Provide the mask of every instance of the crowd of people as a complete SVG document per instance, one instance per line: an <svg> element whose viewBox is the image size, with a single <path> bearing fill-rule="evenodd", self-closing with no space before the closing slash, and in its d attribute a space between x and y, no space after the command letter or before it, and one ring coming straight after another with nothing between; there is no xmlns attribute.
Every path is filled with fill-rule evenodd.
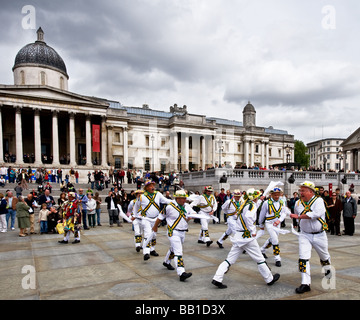
<svg viewBox="0 0 360 320"><path fill-rule="evenodd" d="M183 245L190 218L200 225L198 244L205 244L207 248L213 244L209 230L209 223L222 223L227 225L222 236L215 242L221 250L227 238L232 235L232 247L225 261L220 264L212 280L212 284L221 289L228 287L223 282L224 276L242 253L246 252L258 266L258 271L268 285L273 285L280 277L279 273L272 273L267 262L266 250L272 247L275 267L281 267L280 244L280 234L290 232L285 230L285 217L291 217L291 231L299 237L299 270L301 274L301 284L296 290L297 294L310 291L310 265L311 249L314 247L329 278L331 266L327 235L353 235L355 231L355 222L358 200L353 193L353 187L342 196L339 189L332 193L322 187L316 189L312 182L306 181L300 185L300 190L288 198L279 186L272 186L264 191L251 188L245 191L221 189L218 193L210 185L197 192L188 194L175 172L165 177L147 172L134 177L137 188L128 193L122 187L125 176L123 170L109 172L108 176L101 171L88 172L88 189L76 188L76 171L71 168L63 180L58 171L50 177L47 172L40 169L36 171L37 190L33 189L23 196L22 192L28 189L29 178L26 169L21 169L17 174L15 180L17 184L13 190L6 190L5 194L0 193L0 232L14 231L16 218L21 238L36 233L35 222L39 224L40 234L49 233L63 234L63 238L59 243L68 244L72 233L74 237L73 244L80 243L81 231L101 226L101 204L106 205L110 227L116 226L122 227L124 222L133 224L135 250L139 253L142 249L144 262L160 255L155 251L157 227L166 225L170 245L162 265L169 270L176 270L181 282L193 276L191 272L186 272L183 256ZM55 177L60 185L61 193L56 202L52 194L52 188L50 182ZM268 237L261 248L256 240L267 231ZM344 229L342 234L340 229L341 213L343 219ZM109 189L105 197L99 194L104 189ZM170 193L170 187L175 189L172 197ZM175 267L171 264L175 258Z"/></svg>

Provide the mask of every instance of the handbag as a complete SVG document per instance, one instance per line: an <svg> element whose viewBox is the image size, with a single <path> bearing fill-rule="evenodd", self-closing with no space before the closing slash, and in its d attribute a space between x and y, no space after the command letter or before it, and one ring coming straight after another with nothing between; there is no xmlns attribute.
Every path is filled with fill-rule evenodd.
<svg viewBox="0 0 360 320"><path fill-rule="evenodd" d="M63 234L64 232L64 223L59 223L56 225L56 229L58 233L59 234Z"/></svg>

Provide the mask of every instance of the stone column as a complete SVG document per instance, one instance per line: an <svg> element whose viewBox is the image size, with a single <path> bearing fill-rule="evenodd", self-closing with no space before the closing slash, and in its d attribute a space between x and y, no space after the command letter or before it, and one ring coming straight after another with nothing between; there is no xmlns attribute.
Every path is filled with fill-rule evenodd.
<svg viewBox="0 0 360 320"><path fill-rule="evenodd" d="M249 140L245 139L244 142L245 142L244 147L244 162L247 167L249 167Z"/></svg>
<svg viewBox="0 0 360 320"><path fill-rule="evenodd" d="M109 152L108 153L108 161L110 164L110 165L114 166L114 164L111 149L112 151L113 137L113 126L109 125L107 127L107 143Z"/></svg>
<svg viewBox="0 0 360 320"><path fill-rule="evenodd" d="M266 169L269 169L269 142L265 142L265 146L266 152L265 150L266 154L266 159L265 161Z"/></svg>
<svg viewBox="0 0 360 320"><path fill-rule="evenodd" d="M251 161L250 159L250 166L253 167L254 165L254 149L255 143L252 141L250 141L250 153L251 151L250 157Z"/></svg>
<svg viewBox="0 0 360 320"><path fill-rule="evenodd" d="M36 166L40 166L42 164L41 149L41 134L40 115L40 111L37 107L34 111L34 147L35 157L35 161L34 165Z"/></svg>
<svg viewBox="0 0 360 320"><path fill-rule="evenodd" d="M128 131L127 131L128 129L129 128L125 127L123 129L123 163L124 161L123 166L127 168L128 168Z"/></svg>
<svg viewBox="0 0 360 320"><path fill-rule="evenodd" d="M202 169L205 170L206 164L206 146L205 135L202 140L201 146L202 156Z"/></svg>
<svg viewBox="0 0 360 320"><path fill-rule="evenodd" d="M24 164L23 159L23 151L22 132L22 126L21 111L21 107L19 106L16 107L15 120L15 126L16 146L16 164L20 165Z"/></svg>
<svg viewBox="0 0 360 320"><path fill-rule="evenodd" d="M60 165L59 156L59 144L58 125L58 111L56 110L54 110L52 116L52 135L53 141L52 139L53 151L53 164L54 166L58 166Z"/></svg>
<svg viewBox="0 0 360 320"><path fill-rule="evenodd" d="M92 153L91 128L91 116L88 114L86 114L85 126L86 136L86 166L92 166Z"/></svg>
<svg viewBox="0 0 360 320"><path fill-rule="evenodd" d="M263 167L267 166L265 164L265 141L262 141L261 146L261 166Z"/></svg>
<svg viewBox="0 0 360 320"><path fill-rule="evenodd" d="M188 134L185 134L184 139L184 149L183 147L184 153L184 171L188 171L189 169L189 138Z"/></svg>
<svg viewBox="0 0 360 320"><path fill-rule="evenodd" d="M107 133L106 122L106 118L104 115L101 119L101 163L102 167L107 166L108 164L107 160L108 158L108 153L110 153L112 145L111 143L110 148L108 148L108 144L107 137L108 139Z"/></svg>
<svg viewBox="0 0 360 320"><path fill-rule="evenodd" d="M178 171L179 170L178 165L178 135L176 131L173 135L173 169L174 171Z"/></svg>
<svg viewBox="0 0 360 320"><path fill-rule="evenodd" d="M4 153L3 146L3 132L2 115L2 104L0 104L0 163L3 163L4 161L4 156L3 158Z"/></svg>
<svg viewBox="0 0 360 320"><path fill-rule="evenodd" d="M76 166L76 150L75 131L75 113L73 112L69 112L69 136L70 156L70 165L71 167Z"/></svg>

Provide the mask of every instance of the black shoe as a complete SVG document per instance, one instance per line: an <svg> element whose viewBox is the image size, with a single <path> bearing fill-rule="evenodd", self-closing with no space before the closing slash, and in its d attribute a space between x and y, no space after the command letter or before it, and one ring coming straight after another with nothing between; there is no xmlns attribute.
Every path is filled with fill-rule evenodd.
<svg viewBox="0 0 360 320"><path fill-rule="evenodd" d="M270 286L273 285L278 279L279 281L280 275L276 273L277 274L273 275L273 280L270 282L266 284Z"/></svg>
<svg viewBox="0 0 360 320"><path fill-rule="evenodd" d="M207 247L211 247L209 246L214 242L212 241L207 241L206 243Z"/></svg>
<svg viewBox="0 0 360 320"><path fill-rule="evenodd" d="M276 261L275 264L275 266L280 267L281 267L281 262L280 261Z"/></svg>
<svg viewBox="0 0 360 320"><path fill-rule="evenodd" d="M205 242L201 240L198 240L198 243L205 244Z"/></svg>
<svg viewBox="0 0 360 320"><path fill-rule="evenodd" d="M192 276L192 275L191 271L190 273L187 273L185 272L181 274L180 277L180 281L184 282L186 279Z"/></svg>
<svg viewBox="0 0 360 320"><path fill-rule="evenodd" d="M87 227L85 227L84 230L91 230Z"/></svg>
<svg viewBox="0 0 360 320"><path fill-rule="evenodd" d="M175 268L169 263L167 263L163 262L163 266L164 266L169 270L175 270Z"/></svg>
<svg viewBox="0 0 360 320"><path fill-rule="evenodd" d="M140 252L141 249L139 245L137 248L136 246L136 252Z"/></svg>
<svg viewBox="0 0 360 320"><path fill-rule="evenodd" d="M149 254L145 254L144 257L144 259L145 261L150 259L150 255Z"/></svg>
<svg viewBox="0 0 360 320"><path fill-rule="evenodd" d="M219 248L222 248L220 249L224 248L222 244L218 241L216 243L218 244Z"/></svg>
<svg viewBox="0 0 360 320"><path fill-rule="evenodd" d="M80 243L80 240L75 239L72 243L73 244Z"/></svg>
<svg viewBox="0 0 360 320"><path fill-rule="evenodd" d="M67 244L68 244L68 241L64 240L60 241L58 241L58 243Z"/></svg>
<svg viewBox="0 0 360 320"><path fill-rule="evenodd" d="M311 291L310 286L310 285L301 284L300 287L296 288L295 291L296 293L300 294Z"/></svg>
<svg viewBox="0 0 360 320"><path fill-rule="evenodd" d="M152 256L159 256L159 254L154 250L155 251L151 251L150 254Z"/></svg>
<svg viewBox="0 0 360 320"><path fill-rule="evenodd" d="M212 280L212 284L216 286L220 289L224 289L228 287L227 286L223 284L222 283L215 280Z"/></svg>

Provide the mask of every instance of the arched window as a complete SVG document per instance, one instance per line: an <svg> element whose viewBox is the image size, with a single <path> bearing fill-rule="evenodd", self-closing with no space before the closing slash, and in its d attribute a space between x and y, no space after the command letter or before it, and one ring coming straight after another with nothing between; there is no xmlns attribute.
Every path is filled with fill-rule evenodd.
<svg viewBox="0 0 360 320"><path fill-rule="evenodd" d="M64 79L61 75L60 80L60 89L63 90L64 90Z"/></svg>
<svg viewBox="0 0 360 320"><path fill-rule="evenodd" d="M40 74L40 84L42 85L46 85L46 76L45 72L42 71Z"/></svg>
<svg viewBox="0 0 360 320"><path fill-rule="evenodd" d="M25 73L22 69L22 71L20 71L20 83L21 85L25 85Z"/></svg>

